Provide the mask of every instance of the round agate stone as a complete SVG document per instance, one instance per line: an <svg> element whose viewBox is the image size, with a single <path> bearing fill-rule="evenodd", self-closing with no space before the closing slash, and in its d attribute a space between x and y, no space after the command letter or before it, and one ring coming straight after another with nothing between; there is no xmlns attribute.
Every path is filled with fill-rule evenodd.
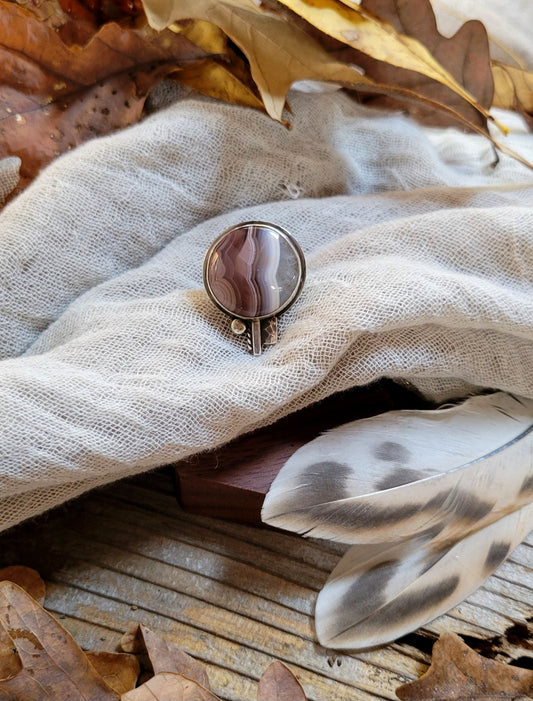
<svg viewBox="0 0 533 701"><path fill-rule="evenodd" d="M300 248L293 238L281 228L264 222L246 222L226 231L214 241L207 253L204 265L204 281L207 291L213 300L222 310L235 317L243 319L260 319L276 315L286 309L297 297L303 283L305 274L305 262Z"/></svg>

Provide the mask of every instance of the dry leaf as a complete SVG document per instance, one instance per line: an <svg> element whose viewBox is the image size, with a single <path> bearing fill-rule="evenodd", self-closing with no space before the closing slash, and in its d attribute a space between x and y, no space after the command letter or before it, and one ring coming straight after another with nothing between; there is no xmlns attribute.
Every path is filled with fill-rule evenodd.
<svg viewBox="0 0 533 701"><path fill-rule="evenodd" d="M10 581L20 586L34 599L42 605L44 601L46 592L46 586L44 582L37 571L29 567L18 565L14 565L0 569L0 581Z"/></svg>
<svg viewBox="0 0 533 701"><path fill-rule="evenodd" d="M76 0L13 0L16 4L25 9L35 17L55 30L63 41L69 45L77 44L84 45L96 33L101 25L107 21L117 21L144 14L140 0Z"/></svg>
<svg viewBox="0 0 533 701"><path fill-rule="evenodd" d="M218 697L194 681L179 674L171 673L159 673L139 687L121 696L121 701L219 701Z"/></svg>
<svg viewBox="0 0 533 701"><path fill-rule="evenodd" d="M464 24L452 38L446 38L438 32L435 17L429 0L404 0L401 4L390 0L363 0L363 6L394 26L397 31L417 38L458 83L465 87L476 100L475 106L464 100L458 91L452 92L451 87L442 81L436 83L427 72L425 77L412 71L400 70L386 64L370 60L366 57L354 57L371 77L380 82L392 82L414 90L421 96L429 97L454 108L469 122L486 129L487 110L491 106L494 89L487 32L481 22L471 21ZM409 109L413 116L423 123L442 126L450 124L449 116L440 110L430 109L421 102L417 107ZM382 106L397 108L399 104L388 99L381 101Z"/></svg>
<svg viewBox="0 0 533 701"><path fill-rule="evenodd" d="M293 21L289 21L284 12L267 11L258 7L254 0L220 0L216 3L211 0L143 0L148 19L153 27L160 29L186 19L200 19L215 25L222 29L245 55L249 62L252 77L257 86L266 110L271 117L281 121L286 95L294 81L307 80L330 81L361 92L375 93L394 96L415 103L422 102L447 114L462 123L468 128L484 135L499 149L529 167L533 166L523 158L495 140L484 127L469 120L455 108L429 95L420 94L412 88L392 83L380 83L361 73L351 65L337 60L309 34L310 26L292 12ZM488 113L482 106L476 103L478 109L485 117ZM270 6L273 0L266 0ZM355 51L350 47L345 47L350 51ZM443 75L448 73L442 68Z"/></svg>
<svg viewBox="0 0 533 701"><path fill-rule="evenodd" d="M450 91L460 97L458 104L465 101L473 106L473 113L479 112L485 119L489 117L487 110L492 96L492 76L490 68L487 35L481 22L467 23L453 39L447 40L437 32L435 19L429 0L363 0L360 4L350 3L350 7L336 0L323 0L319 3L311 3L306 0L278 0L284 5L325 34L376 60L369 61L357 56L350 62L363 66L366 75L383 84L403 86L414 90L422 96L427 95L427 78L433 86L433 92L428 96L455 107ZM469 90L480 85L483 98L487 92L489 100L480 102ZM464 82L465 75L469 78L472 72L475 79ZM444 90L437 90L435 84ZM472 114L467 118L472 122ZM408 75L414 72L414 78Z"/></svg>
<svg viewBox="0 0 533 701"><path fill-rule="evenodd" d="M401 686L396 690L397 696L404 701L474 701L482 698L515 699L522 696L531 697L533 693L533 671L520 668L482 657L472 650L455 634L446 633L441 635L433 648L433 656L431 665L427 671L420 679Z"/></svg>
<svg viewBox="0 0 533 701"><path fill-rule="evenodd" d="M155 675L166 672L183 675L210 690L209 679L203 666L189 655L177 647L169 643L161 636L155 633L145 626L141 624L130 628L123 636L121 642L121 648L127 652L138 654L147 653Z"/></svg>
<svg viewBox="0 0 533 701"><path fill-rule="evenodd" d="M528 124L529 128L533 130L533 72L527 71L517 68L505 65L497 62L493 62L492 67L494 80L495 90L493 102L494 106L516 111L522 115Z"/></svg>
<svg viewBox="0 0 533 701"><path fill-rule="evenodd" d="M259 683L257 693L257 701L306 701L306 696L302 687L294 675L284 664L279 661L273 661L265 671L262 676Z"/></svg>
<svg viewBox="0 0 533 701"><path fill-rule="evenodd" d="M106 23L84 47L67 47L55 31L16 4L0 0L0 51L3 59L0 66L0 158L14 154L22 159L21 174L22 186L32 179L44 165L55 157L88 139L129 125L137 121L141 115L146 96L155 84L176 67L205 57L207 53L184 38L169 31L158 34L149 28L127 29L115 23Z"/></svg>
<svg viewBox="0 0 533 701"><path fill-rule="evenodd" d="M84 700L115 701L120 698L104 681L92 666L83 652L65 629L18 585L5 581L0 583L0 624L6 633L0 639L3 644L1 657L5 659L6 645L17 651L22 668L13 678L0 680L0 697L6 701L26 701L33 698L42 701L77 701Z"/></svg>
<svg viewBox="0 0 533 701"><path fill-rule="evenodd" d="M246 75L244 63L235 55L229 64L225 65L214 60L208 60L190 66L180 71L176 77L179 82L205 95L234 104L264 111L264 106L260 98L256 93L255 86L250 76ZM241 76L236 73L240 63L244 64Z"/></svg>
<svg viewBox="0 0 533 701"><path fill-rule="evenodd" d="M1 696L2 682L16 676L22 669L22 662L16 648L13 646L13 641L2 626L0 624L0 698Z"/></svg>
<svg viewBox="0 0 533 701"><path fill-rule="evenodd" d="M183 68L176 77L179 82L192 88L201 93L230 103L257 109L264 111L264 106L260 98L248 65L228 44L227 36L216 26L209 22L201 20L195 20L172 26L173 30L179 32L199 47L212 54L222 56L218 59L208 59Z"/></svg>
<svg viewBox="0 0 533 701"><path fill-rule="evenodd" d="M200 19L214 24L223 30L247 57L253 78L269 116L281 121L286 95L291 85L297 80L310 79L356 84L371 87L373 82L360 75L357 70L336 61L311 37L295 24L285 21L283 17L262 10L251 0L172 0L162 3L157 0L144 0L144 6L151 25L159 30L183 19Z"/></svg>
<svg viewBox="0 0 533 701"><path fill-rule="evenodd" d="M84 653L94 668L111 688L120 695L125 693L135 688L140 672L140 665L138 659L133 655L126 653L117 653L101 651L90 652Z"/></svg>

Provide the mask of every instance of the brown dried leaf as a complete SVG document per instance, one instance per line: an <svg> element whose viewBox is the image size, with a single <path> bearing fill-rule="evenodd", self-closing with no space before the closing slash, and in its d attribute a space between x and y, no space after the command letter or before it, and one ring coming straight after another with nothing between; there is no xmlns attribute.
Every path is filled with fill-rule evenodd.
<svg viewBox="0 0 533 701"><path fill-rule="evenodd" d="M257 701L306 701L306 696L302 687L292 672L282 663L276 660L264 671L259 683L257 693Z"/></svg>
<svg viewBox="0 0 533 701"><path fill-rule="evenodd" d="M4 629L2 625L0 625L0 696L1 694L2 682L15 676L22 670L22 662L11 638Z"/></svg>
<svg viewBox="0 0 533 701"><path fill-rule="evenodd" d="M84 700L115 701L120 698L104 681L92 666L83 652L65 629L18 585L5 581L0 583L0 624L6 633L0 637L3 651L9 638L12 649L17 651L22 668L13 678L0 680L0 697L6 701L26 701L33 698L42 701L77 701Z"/></svg>
<svg viewBox="0 0 533 701"><path fill-rule="evenodd" d="M426 95L456 108L461 107L469 121L485 122L492 92L492 82L487 35L480 21L465 24L453 39L448 40L438 33L435 19L429 0L362 0L361 4L340 2L336 0L323 0L319 3L311 3L306 0L278 0L285 6L326 35L356 50L353 54L346 50L346 63L355 63L365 69L365 74L379 83L402 86L414 90L422 96ZM472 93L472 88L478 89L478 94Z"/></svg>
<svg viewBox="0 0 533 701"><path fill-rule="evenodd" d="M169 643L161 636L155 633L145 626L141 624L130 628L124 635L121 641L121 648L127 652L138 654L147 653L149 657L155 675L167 672L183 675L210 690L210 683L206 672L203 666L193 658L176 646Z"/></svg>
<svg viewBox="0 0 533 701"><path fill-rule="evenodd" d="M281 120L286 95L291 85L297 80L312 79L372 86L373 82L361 75L353 68L335 60L311 37L294 23L285 21L284 17L262 10L251 0L169 0L163 3L156 0L144 0L144 6L151 25L159 30L183 19L200 19L215 25L222 29L247 57L253 79L258 88L267 112L274 119Z"/></svg>
<svg viewBox="0 0 533 701"><path fill-rule="evenodd" d="M478 109L445 86L411 71L396 71L392 68L376 62L363 61L362 66L374 79L385 82L392 81L413 89L422 96L431 97L454 108L469 121L486 129L487 110L491 106L494 89L490 59L489 42L486 30L481 22L473 20L465 23L452 38L446 38L438 32L435 17L429 0L404 0L399 3L392 0L363 0L363 6L394 26L397 31L409 36L415 36L429 51L440 64L476 99L482 110ZM450 119L441 112L421 107L413 115L421 122L434 125L450 125Z"/></svg>
<svg viewBox="0 0 533 701"><path fill-rule="evenodd" d="M139 687L121 696L121 701L219 701L217 696L194 681L182 675L173 673L159 673Z"/></svg>
<svg viewBox="0 0 533 701"><path fill-rule="evenodd" d="M14 565L0 569L0 581L10 581L20 586L34 599L42 605L44 601L46 593L46 586L44 582L37 571L28 567L20 565Z"/></svg>
<svg viewBox="0 0 533 701"><path fill-rule="evenodd" d="M140 0L10 0L26 9L39 19L58 31L65 42L70 44L78 42L85 43L97 30L104 23L110 21L119 21L139 16L144 14Z"/></svg>
<svg viewBox="0 0 533 701"><path fill-rule="evenodd" d="M56 31L63 42L70 45L77 44L82 45L88 42L98 29L96 18L87 7L76 0L69 0L65 3L60 0L14 0L16 4L28 11L37 19Z"/></svg>
<svg viewBox="0 0 533 701"><path fill-rule="evenodd" d="M125 653L117 653L101 651L91 651L85 653L91 664L109 686L120 695L125 693L135 688L140 672L140 665L138 659L133 655Z"/></svg>
<svg viewBox="0 0 533 701"><path fill-rule="evenodd" d="M146 96L156 83L178 67L206 57L207 53L184 38L171 32L157 33L145 26L129 30L115 23L106 23L84 47L67 46L55 31L16 4L0 0L0 158L14 154L22 159L21 173L22 185L26 184L53 158L89 139L129 125L137 121L141 115Z"/></svg>
<svg viewBox="0 0 533 701"><path fill-rule="evenodd" d="M533 671L512 666L482 657L472 650L456 634L444 633L434 645L432 663L426 673L416 681L400 686L396 691L396 695L404 701L470 701L493 698L502 700L520 697L531 697L533 693Z"/></svg>

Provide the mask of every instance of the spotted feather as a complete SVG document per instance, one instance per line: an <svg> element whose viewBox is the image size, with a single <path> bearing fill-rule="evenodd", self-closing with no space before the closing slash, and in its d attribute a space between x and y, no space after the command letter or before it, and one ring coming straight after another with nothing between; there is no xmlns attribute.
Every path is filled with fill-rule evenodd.
<svg viewBox="0 0 533 701"><path fill-rule="evenodd" d="M319 640L330 647L360 648L384 643L420 626L455 605L478 587L533 527L533 401L500 392L470 398L460 404L435 410L396 411L347 424L331 431L304 446L289 459L273 483L264 503L262 516L265 523L308 535L354 544L331 575L317 602L316 624Z"/></svg>

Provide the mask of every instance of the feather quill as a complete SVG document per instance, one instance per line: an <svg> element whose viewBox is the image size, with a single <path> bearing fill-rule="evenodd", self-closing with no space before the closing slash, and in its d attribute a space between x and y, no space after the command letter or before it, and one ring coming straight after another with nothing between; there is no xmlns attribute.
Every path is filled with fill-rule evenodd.
<svg viewBox="0 0 533 701"><path fill-rule="evenodd" d="M364 648L391 641L440 615L474 591L533 527L533 401L500 392L468 398L461 404L433 410L394 411L350 423L326 433L299 449L285 464L271 486L263 506L262 519L270 525L304 534L353 544L337 566L317 600L316 625L319 641L330 647Z"/></svg>

